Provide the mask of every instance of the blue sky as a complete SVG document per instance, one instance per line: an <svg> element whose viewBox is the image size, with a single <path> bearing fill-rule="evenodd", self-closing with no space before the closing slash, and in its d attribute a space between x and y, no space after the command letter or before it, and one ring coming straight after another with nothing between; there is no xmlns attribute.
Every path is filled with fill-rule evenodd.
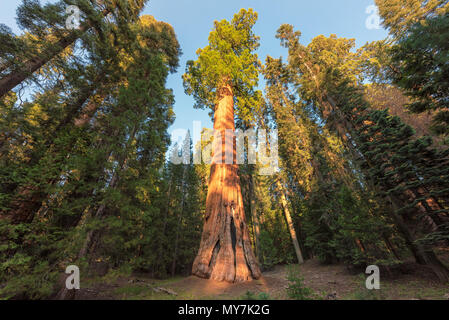
<svg viewBox="0 0 449 320"><path fill-rule="evenodd" d="M355 38L357 47L361 46L368 42L385 38L387 34L385 30L367 29L365 22L369 15L366 11L367 6L374 4L374 0L243 0L230 0L226 1L210 0L150 0L142 14L151 14L157 19L171 24L174 28L181 46L183 53L180 60L180 65L176 74L170 75L167 86L173 89L176 101L175 106L176 120L169 131L180 128L192 130L192 121L201 121L202 126L212 127L207 110L193 109L194 100L184 93L182 78L187 60L196 59L195 53L198 48L206 46L208 35L213 25L213 20L232 19L233 14L237 12L242 8L252 8L260 14L254 30L261 38L258 53L260 61L264 62L267 55L274 57L286 56L286 52L275 38L276 31L281 24L286 23L291 24L302 32L301 42L306 45L314 36L335 34L340 37ZM16 9L21 0L1 0L0 15L0 22L12 28L14 32L19 32L15 23Z"/></svg>

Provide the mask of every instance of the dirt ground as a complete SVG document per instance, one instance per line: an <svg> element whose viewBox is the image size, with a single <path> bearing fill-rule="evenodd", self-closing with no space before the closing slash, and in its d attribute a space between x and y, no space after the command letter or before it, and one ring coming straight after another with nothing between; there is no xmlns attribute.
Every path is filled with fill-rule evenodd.
<svg viewBox="0 0 449 320"><path fill-rule="evenodd" d="M95 299L208 299L216 300L225 299L289 299L286 290L289 284L286 278L289 266L277 266L271 271L265 272L261 279L243 283L232 284L197 278L193 276L185 277L178 277L165 280L157 280L149 278L145 274L129 276L106 277L88 280L76 294L76 299L90 300ZM304 285L313 290L318 299L348 300L371 300L375 299L402 300L416 300L439 299L449 300L449 285L438 283L428 271L413 263L404 265L400 270L381 270L380 281L381 286L380 290L367 290L365 286L366 275L358 270L350 270L343 265L323 265L315 260L309 260L303 265L294 267L299 269L300 274L304 279Z"/></svg>

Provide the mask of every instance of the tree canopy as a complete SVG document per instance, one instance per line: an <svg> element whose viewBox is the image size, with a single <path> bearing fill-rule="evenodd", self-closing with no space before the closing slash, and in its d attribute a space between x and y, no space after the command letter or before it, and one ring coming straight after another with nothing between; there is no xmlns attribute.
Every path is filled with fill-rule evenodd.
<svg viewBox="0 0 449 320"><path fill-rule="evenodd" d="M187 61L186 72L183 77L186 93L194 96L196 102L195 107L200 108L210 108L213 114L217 100L217 92L223 84L229 83L232 87L236 103L236 115L240 120L250 122L253 118L253 111L261 105L262 93L257 89L259 72L261 64L255 51L259 46L259 37L254 34L252 29L257 20L257 13L250 9L241 9L230 22L226 20L215 21L213 30L209 33L209 45L197 51L198 59L194 61Z"/></svg>

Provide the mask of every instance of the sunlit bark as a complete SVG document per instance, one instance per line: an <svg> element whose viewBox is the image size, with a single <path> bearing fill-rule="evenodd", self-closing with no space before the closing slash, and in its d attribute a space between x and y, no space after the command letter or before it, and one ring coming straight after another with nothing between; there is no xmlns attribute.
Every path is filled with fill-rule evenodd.
<svg viewBox="0 0 449 320"><path fill-rule="evenodd" d="M198 254L193 264L192 273L200 277L213 279L218 281L239 282L259 278L261 274L257 261L252 250L248 229L246 224L238 169L235 159L235 141L231 144L225 144L225 133L227 129L235 132L233 92L229 84L224 84L218 92L218 102L216 106L214 117L214 128L223 137L221 145L223 152L214 152L213 157L206 206L205 220L201 242ZM233 154L232 164L225 164L225 154Z"/></svg>

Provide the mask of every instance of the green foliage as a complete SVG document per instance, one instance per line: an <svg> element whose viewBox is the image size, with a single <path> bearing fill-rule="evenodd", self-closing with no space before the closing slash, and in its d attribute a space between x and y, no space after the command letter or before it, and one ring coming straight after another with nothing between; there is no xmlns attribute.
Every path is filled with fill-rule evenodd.
<svg viewBox="0 0 449 320"><path fill-rule="evenodd" d="M146 1L109 1L101 5L85 0L69 1L82 7L84 32L65 30L65 1L42 5L34 1L24 1L18 10L18 22L24 33L17 37L5 26L0 26L0 76L20 75L24 61L40 57L46 64L20 84L30 93L28 100L23 101L21 89L9 92L0 99L0 298L40 299L49 297L59 290L57 281L68 264L79 264L82 274L95 275L97 265L105 264L109 270L102 279L111 281L124 274L143 271L160 278L178 274L188 275L200 241L209 169L208 165L176 164L166 160L180 154L192 161L193 154L190 133L185 139L181 148L175 143L170 151L168 129L174 120L174 93L166 87L166 79L178 66L180 50L173 27L150 16L138 16ZM197 60L188 62L183 79L186 93L193 96L197 107L214 109L221 90L229 85L234 98L238 127L277 128L279 136L280 172L273 177L258 177L253 166L240 166L247 221L260 262L264 270L295 261L295 254L280 199L285 197L301 249L306 258L316 257L323 263L341 262L357 266L370 264L395 265L407 255L406 245L419 262L428 262L434 247L444 245L449 239L449 151L444 145L437 148L427 134L429 130L427 122L416 123L405 116L405 111L434 113L432 128L436 134L448 135L448 65L449 21L447 1L377 0L384 25L389 28L394 39L369 43L355 52L355 39L319 36L306 46L299 43L301 33L289 25L281 25L276 36L288 50L288 62L268 57L263 69L256 52L260 39L252 32L258 16L252 9L243 9L230 20L215 21L207 46L197 51ZM287 292L292 299L317 299L296 269L289 268ZM262 69L267 83L265 103L257 86ZM125 296L140 296L142 288L128 287L115 293ZM255 294L248 291L243 299L270 299L266 293ZM365 299L378 298L377 294L361 290L355 297ZM54 44L68 37L77 44L60 48ZM111 10L111 16L104 18L104 8ZM281 180L286 194L276 186ZM409 100L393 84L403 89ZM371 80L377 86L365 86Z"/></svg>
<svg viewBox="0 0 449 320"><path fill-rule="evenodd" d="M152 249L153 238L162 232L166 202L163 191L166 185L162 170L169 142L167 128L174 120L172 92L165 85L168 74L176 69L180 50L173 29L167 24L148 16L138 17L145 1L122 1L119 9L106 21L99 9L84 1L89 20L95 20L96 33L87 32L83 37L84 51L70 50L50 59L47 81L25 102L19 101L16 94L11 93L0 101L0 182L1 229L0 248L0 296L7 298L17 297L38 299L48 297L61 289L57 280L69 263L80 266L82 275L96 274L96 265L104 263L109 269L148 270L155 272L159 258ZM32 39L43 32L50 16L34 1L27 1L19 11L21 21ZM180 230L197 228L198 219L191 217L197 205L196 194L197 184L193 175L189 184L189 208ZM187 236L179 241L178 265L189 265L194 247ZM65 11L55 10L52 17L65 22ZM162 265L165 275L172 264L171 258ZM56 25L50 37L62 38ZM16 61L5 56L12 64L7 71L14 69ZM43 53L48 43L40 43ZM171 227L164 232L174 232L177 228ZM192 233L195 242L198 233ZM30 57L37 52L29 51Z"/></svg>
<svg viewBox="0 0 449 320"><path fill-rule="evenodd" d="M268 293L262 292L261 292L257 295L253 292L248 290L241 298L241 300L270 300L270 297Z"/></svg>
<svg viewBox="0 0 449 320"><path fill-rule="evenodd" d="M288 176L288 185L297 193L289 198L296 210L309 254L316 255L324 262L343 261L350 264L359 265L375 263L396 264L401 258L405 242L418 261L426 260L423 255L433 255L429 246L419 246L419 237L431 234L427 239L443 239L448 208L446 179L447 171L447 150L432 149L430 138L414 139L414 131L397 117L391 116L387 110L373 110L362 95L362 83L367 76L382 81L388 78L390 73L385 65L391 62L387 43L371 44L354 55L352 40L338 38L332 34L329 38L318 36L306 47L299 43L300 32L285 24L279 28L277 36L289 51L288 65L284 65L282 61L268 57L265 74L268 84L269 111L280 132L288 143L280 148ZM428 218L428 225L424 226L417 221L425 214ZM367 64L362 63L364 58L371 59Z"/></svg>
<svg viewBox="0 0 449 320"><path fill-rule="evenodd" d="M378 84L390 84L392 74L396 71L393 67L391 54L390 51L392 46L391 41L384 40L367 43L362 47L357 50L357 68L359 72L358 78L361 83L368 81Z"/></svg>
<svg viewBox="0 0 449 320"><path fill-rule="evenodd" d="M363 197L359 197L345 185L329 186L316 194L326 194L326 199L316 196L311 197L310 202L305 202L305 213L304 230L308 236L305 243L318 257L324 263L339 261L352 265L360 266L372 264L378 264L381 260L383 265L387 261L395 262L395 257L389 253L385 243L385 239L391 237L394 231L382 215L381 208L372 207L377 203L369 199L369 193ZM400 242L395 242L400 248L404 245Z"/></svg>
<svg viewBox="0 0 449 320"><path fill-rule="evenodd" d="M449 54L449 14L426 19L423 23L412 26L404 36L400 38L392 50L392 60L397 66L397 72L393 74L393 80L398 86L402 88L412 101L408 106L409 111L417 113L433 112L434 116L432 126L433 131L447 137L449 134L449 112L447 110L449 95L448 82L449 84L449 68L447 63Z"/></svg>
<svg viewBox="0 0 449 320"><path fill-rule="evenodd" d="M296 259L289 232L283 214L282 209L276 200L272 199L272 203L275 207L270 211L264 212L264 222L261 227L260 240L260 251L259 258L262 266L268 270L272 269L275 265L293 263Z"/></svg>
<svg viewBox="0 0 449 320"><path fill-rule="evenodd" d="M425 0L375 0L376 5L378 6L383 25L387 28L392 36L396 38L401 37L413 24L422 22L428 17L445 13L449 11L449 4L444 0L433 0L429 1Z"/></svg>
<svg viewBox="0 0 449 320"><path fill-rule="evenodd" d="M136 296L138 296L144 292L149 290L149 288L144 286L127 286L123 287L120 287L114 290L114 294L115 294L121 297L132 297L135 299Z"/></svg>
<svg viewBox="0 0 449 320"><path fill-rule="evenodd" d="M348 298L351 300L385 300L385 297L382 292L379 292L379 290L369 290L365 288L366 289L361 289L354 293Z"/></svg>
<svg viewBox="0 0 449 320"><path fill-rule="evenodd" d="M262 265L262 270L269 270L279 263L280 257L272 239L270 234L266 230L262 230L259 236L260 248L259 259Z"/></svg>
<svg viewBox="0 0 449 320"><path fill-rule="evenodd" d="M288 270L287 278L288 282L287 293L289 298L297 300L313 300L315 296L313 290L305 286L304 282L304 278L300 274L298 268L294 266L290 266Z"/></svg>
<svg viewBox="0 0 449 320"><path fill-rule="evenodd" d="M186 72L183 76L185 91L194 97L196 102L195 107L201 108L207 107L214 111L219 91L224 85L231 85L236 103L236 114L239 119L250 124L254 119L254 113L260 106L262 98L261 92L257 88L260 63L257 56L254 52L259 46L259 38L253 33L252 29L257 19L257 13L250 9L241 9L230 22L225 20L214 22L214 27L209 36L209 45L202 49L197 50L198 60L187 62Z"/></svg>
<svg viewBox="0 0 449 320"><path fill-rule="evenodd" d="M311 97L315 95L315 85L310 83L308 68L304 67L305 56L324 65L324 69L345 64L337 69L348 73L356 73L356 69L352 70L353 63L349 60L357 58L349 52L352 46L352 42L331 37L328 41L322 37L313 41L309 46L313 52L309 56L306 49L300 46L297 37L299 33L294 33L290 26L282 26L278 32L278 37L290 48L289 65L282 64L282 60L268 57L265 69L265 76L268 81L267 96L274 124L278 129L280 138L279 149L290 189L296 191L289 197L294 211L295 227L300 239L308 253L317 257L324 263L340 261L350 264L361 265L383 259L391 259L379 234L385 234L388 238L393 232L390 224L381 218L382 210L372 193L362 187L363 177L351 161L351 155L344 144L333 132L337 124L333 118L322 118L330 112L326 110L321 114L305 101L297 100L294 88L298 87L299 92ZM306 73L300 80L294 76L297 71ZM338 45L341 50L333 50L329 43ZM303 60L295 59L301 55ZM355 82L357 77L351 77Z"/></svg>

